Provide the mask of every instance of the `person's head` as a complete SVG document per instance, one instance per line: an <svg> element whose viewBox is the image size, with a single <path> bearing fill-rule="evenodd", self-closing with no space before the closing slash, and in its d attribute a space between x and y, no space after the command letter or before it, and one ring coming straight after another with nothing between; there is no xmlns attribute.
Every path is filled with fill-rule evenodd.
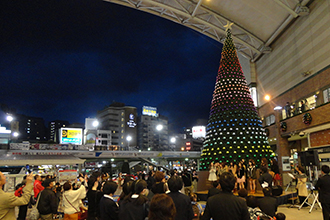
<svg viewBox="0 0 330 220"><path fill-rule="evenodd" d="M261 165L264 166L268 166L268 160L266 158L262 158L261 161Z"/></svg>
<svg viewBox="0 0 330 220"><path fill-rule="evenodd" d="M213 181L212 184L213 187L216 188L219 186L219 182L217 181Z"/></svg>
<svg viewBox="0 0 330 220"><path fill-rule="evenodd" d="M271 159L271 164L274 165L278 165L278 163L276 159L274 158Z"/></svg>
<svg viewBox="0 0 330 220"><path fill-rule="evenodd" d="M3 184L4 186L6 182L6 178L5 175L1 172L0 173L0 188L2 188Z"/></svg>
<svg viewBox="0 0 330 220"><path fill-rule="evenodd" d="M173 176L169 179L167 183L168 183L169 190L172 192L177 192L182 189L183 185L183 181L182 181L181 177L180 177L176 175Z"/></svg>
<svg viewBox="0 0 330 220"><path fill-rule="evenodd" d="M145 191L147 187L147 182L144 180L140 179L136 181L135 182L134 189L134 193L137 194L141 194L142 192L142 195Z"/></svg>
<svg viewBox="0 0 330 220"><path fill-rule="evenodd" d="M263 192L264 196L272 196L272 188L270 187L265 187L267 188L263 188Z"/></svg>
<svg viewBox="0 0 330 220"><path fill-rule="evenodd" d="M116 191L118 186L117 183L116 183L112 181L107 181L103 186L103 193L107 195L113 195Z"/></svg>
<svg viewBox="0 0 330 220"><path fill-rule="evenodd" d="M305 172L304 167L303 167L300 165L299 164L296 168L298 172L299 171L303 173Z"/></svg>
<svg viewBox="0 0 330 220"><path fill-rule="evenodd" d="M156 171L155 175L154 176L156 182L160 182L165 178L165 174L164 173L160 171Z"/></svg>
<svg viewBox="0 0 330 220"><path fill-rule="evenodd" d="M249 160L249 165L252 166L256 165L255 164L255 161L252 159Z"/></svg>
<svg viewBox="0 0 330 220"><path fill-rule="evenodd" d="M228 172L224 172L224 173L220 175L220 177L219 181L222 191L229 192L230 192L234 189L236 181L236 179L234 175L232 173Z"/></svg>
<svg viewBox="0 0 330 220"><path fill-rule="evenodd" d="M190 200L193 202L197 202L198 196L197 198L197 194L193 193L191 193L190 196Z"/></svg>
<svg viewBox="0 0 330 220"><path fill-rule="evenodd" d="M40 175L36 175L35 174L34 179L40 181L41 179Z"/></svg>
<svg viewBox="0 0 330 220"><path fill-rule="evenodd" d="M257 198L253 196L249 196L247 197L246 198L246 202L248 207L254 208L259 207L259 202Z"/></svg>
<svg viewBox="0 0 330 220"><path fill-rule="evenodd" d="M97 179L97 181L100 181L101 177L101 172L97 172L99 171L95 172L91 175Z"/></svg>
<svg viewBox="0 0 330 220"><path fill-rule="evenodd" d="M54 180L52 179L45 179L42 184L45 188L52 188L54 185Z"/></svg>
<svg viewBox="0 0 330 220"><path fill-rule="evenodd" d="M98 179L94 176L91 176L88 180L88 190L91 190L93 188L94 184L97 180Z"/></svg>
<svg viewBox="0 0 330 220"><path fill-rule="evenodd" d="M248 195L248 191L244 188L242 188L238 190L238 193L239 197L246 198Z"/></svg>
<svg viewBox="0 0 330 220"><path fill-rule="evenodd" d="M262 166L260 169L262 173L267 173L268 172L268 168L266 166Z"/></svg>
<svg viewBox="0 0 330 220"><path fill-rule="evenodd" d="M63 189L64 191L68 191L68 190L72 189L72 184L71 186L70 182L66 181L68 182L65 182L63 185Z"/></svg>
<svg viewBox="0 0 330 220"><path fill-rule="evenodd" d="M322 165L321 170L324 174L329 174L330 170L329 166L327 165Z"/></svg>
<svg viewBox="0 0 330 220"><path fill-rule="evenodd" d="M285 220L286 219L286 215L283 213L279 212L278 211L275 215L276 220Z"/></svg>
<svg viewBox="0 0 330 220"><path fill-rule="evenodd" d="M176 208L174 203L171 197L165 194L158 194L154 195L150 203L148 219L151 220L174 220L175 218L176 212Z"/></svg>

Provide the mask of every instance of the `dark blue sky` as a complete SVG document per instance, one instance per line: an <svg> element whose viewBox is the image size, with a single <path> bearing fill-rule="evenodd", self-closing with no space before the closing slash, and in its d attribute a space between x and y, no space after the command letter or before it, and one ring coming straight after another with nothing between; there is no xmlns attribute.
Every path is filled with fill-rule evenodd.
<svg viewBox="0 0 330 220"><path fill-rule="evenodd" d="M168 117L172 129L179 131L184 127L193 126L198 119L208 119L213 91L220 59L222 44L183 26L151 14L114 4L97 0L2 0L0 4L0 50L1 98L0 103L16 109L17 113L44 118L46 122L57 119L83 123L86 117L94 117L97 111L115 101L137 107L139 115L143 105L157 107L159 113ZM0 123L4 123L2 117Z"/></svg>

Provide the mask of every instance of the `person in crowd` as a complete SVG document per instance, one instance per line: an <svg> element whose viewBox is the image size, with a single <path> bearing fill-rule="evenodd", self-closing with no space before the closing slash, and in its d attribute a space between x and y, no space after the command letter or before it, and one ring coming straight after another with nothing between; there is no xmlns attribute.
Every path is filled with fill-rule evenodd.
<svg viewBox="0 0 330 220"><path fill-rule="evenodd" d="M192 192L194 193L198 192L197 191L198 175L197 173L196 170L193 170L192 175L192 189L193 187Z"/></svg>
<svg viewBox="0 0 330 220"><path fill-rule="evenodd" d="M266 158L262 158L261 161L260 167L266 167L268 170L268 160Z"/></svg>
<svg viewBox="0 0 330 220"><path fill-rule="evenodd" d="M44 187L42 186L41 177L40 175L35 175L34 178L35 180L33 186L34 194L34 198L36 199L40 191L44 190Z"/></svg>
<svg viewBox="0 0 330 220"><path fill-rule="evenodd" d="M165 175L164 173L160 171L156 171L156 174L155 172L154 178L156 182L154 184L151 188L152 193L154 194L165 193L167 190L167 185L165 179Z"/></svg>
<svg viewBox="0 0 330 220"><path fill-rule="evenodd" d="M6 179L5 175L1 172L0 173L0 219L3 220L11 220L16 219L15 214L15 207L18 206L26 205L29 203L33 186L32 181L33 183L33 175L31 174L27 175L26 179L26 183L24 188L21 190L23 191L22 196L18 197L16 196L12 193L6 193L3 191L3 187L6 183Z"/></svg>
<svg viewBox="0 0 330 220"><path fill-rule="evenodd" d="M274 217L276 212L277 212L277 206L278 208L277 199L273 197L272 196L272 188L270 187L265 187L267 188L263 188L263 192L264 196L263 198L259 199L259 206L262 211L266 214L270 216Z"/></svg>
<svg viewBox="0 0 330 220"><path fill-rule="evenodd" d="M220 177L219 181L221 186L222 192L211 197L207 201L204 213L201 219L204 220L210 220L211 218L214 220L250 220L249 213L245 201L235 196L232 192L235 186L236 180L235 176L229 172L224 172Z"/></svg>
<svg viewBox="0 0 330 220"><path fill-rule="evenodd" d="M192 177L190 171L189 173L187 169L184 169L184 172L182 174L182 178L184 185L184 190L185 194L189 196L192 191Z"/></svg>
<svg viewBox="0 0 330 220"><path fill-rule="evenodd" d="M60 202L63 189L62 188L61 184L58 182L56 182L55 187L55 193L58 200L58 202Z"/></svg>
<svg viewBox="0 0 330 220"><path fill-rule="evenodd" d="M221 188L219 183L218 181L214 181L213 183L212 181L212 189L211 187L208 191L207 198L211 198L210 197L220 193L221 192Z"/></svg>
<svg viewBox="0 0 330 220"><path fill-rule="evenodd" d="M192 205L189 197L179 192L182 188L183 186L183 182L180 176L174 175L168 181L168 185L170 192L168 194L172 199L175 205L177 211L176 215L175 220L192 220L193 218L193 214Z"/></svg>
<svg viewBox="0 0 330 220"><path fill-rule="evenodd" d="M217 181L216 170L216 169L213 162L211 162L209 172L208 181L213 182L213 181Z"/></svg>
<svg viewBox="0 0 330 220"><path fill-rule="evenodd" d="M286 118L292 117L291 116L291 107L289 102L288 101L284 107L285 112L286 114Z"/></svg>
<svg viewBox="0 0 330 220"><path fill-rule="evenodd" d="M117 177L118 187L120 188L123 184L123 179L124 179L122 175L122 172L119 172Z"/></svg>
<svg viewBox="0 0 330 220"><path fill-rule="evenodd" d="M250 193L254 194L255 192L256 186L256 182L257 176L255 162L252 158L251 160L250 158L247 170L247 176L249 183L249 185Z"/></svg>
<svg viewBox="0 0 330 220"><path fill-rule="evenodd" d="M154 177L155 173L154 170L150 170L148 176L147 182L148 186L148 188L150 191L152 187L156 182L156 181Z"/></svg>
<svg viewBox="0 0 330 220"><path fill-rule="evenodd" d="M330 176L329 174L330 170L329 166L325 165L324 164L321 168L321 173L322 175L318 180L315 186L315 188L319 190L319 197L322 207L323 219L325 220L329 220L330 218Z"/></svg>
<svg viewBox="0 0 330 220"><path fill-rule="evenodd" d="M228 167L228 172L230 172L235 176L236 176L237 164L236 166L235 162L231 161Z"/></svg>
<svg viewBox="0 0 330 220"><path fill-rule="evenodd" d="M237 191L239 197L243 199L245 202L246 200L247 195L248 197L248 191L244 188L242 188Z"/></svg>
<svg viewBox="0 0 330 220"><path fill-rule="evenodd" d="M197 202L198 197L197 196L195 193L191 193L193 194L190 194L190 198L192 206L193 212L194 215L193 220L199 220L201 215L202 215L202 211L203 209L201 205Z"/></svg>
<svg viewBox="0 0 330 220"><path fill-rule="evenodd" d="M300 165L299 164L296 168L296 169L298 173L295 178L297 179L297 183L296 187L298 191L298 195L300 204L302 204L305 200L308 195L307 185L306 184L307 180L307 176L304 171L304 168ZM307 207L307 204L306 205Z"/></svg>
<svg viewBox="0 0 330 220"><path fill-rule="evenodd" d="M278 163L276 159L274 157L273 159L272 157L271 162L270 168L273 173L274 171L274 175L273 180L274 186L276 186L280 185L281 176L280 175Z"/></svg>
<svg viewBox="0 0 330 220"><path fill-rule="evenodd" d="M103 186L103 190L104 196L101 198L100 203L100 220L118 220L119 208L113 197L113 196L116 191L118 187L117 183L111 181L107 181Z"/></svg>
<svg viewBox="0 0 330 220"><path fill-rule="evenodd" d="M57 214L58 205L58 201L54 192L52 189L54 186L54 180L52 179L45 179L44 183L43 181L43 186L46 188L38 194L39 200L37 207L38 210L40 214L40 219L43 220L52 220Z"/></svg>
<svg viewBox="0 0 330 220"><path fill-rule="evenodd" d="M175 220L176 210L175 204L174 203L171 197L165 194L156 194L152 199L150 203L148 219L151 220Z"/></svg>
<svg viewBox="0 0 330 220"><path fill-rule="evenodd" d="M286 215L283 213L279 212L275 214L275 219L278 220L286 220Z"/></svg>
<svg viewBox="0 0 330 220"><path fill-rule="evenodd" d="M265 166L261 166L260 171L261 169L261 175L258 180L260 184L263 187L261 188L270 187L272 186L272 182L273 178L272 177L270 173L269 175L268 168Z"/></svg>
<svg viewBox="0 0 330 220"><path fill-rule="evenodd" d="M147 190L147 183L145 180L141 180L139 179L134 182L132 186L133 189L133 193L131 193L127 196L124 199L120 204L119 209L119 219L132 220L144 220L148 215L149 207L149 203L147 198L145 194Z"/></svg>
<svg viewBox="0 0 330 220"><path fill-rule="evenodd" d="M305 112L306 108L305 110L305 104L303 100L300 102L300 113L301 113Z"/></svg>
<svg viewBox="0 0 330 220"><path fill-rule="evenodd" d="M64 193L63 194L64 217L64 220L78 220L78 213L80 212L80 208L82 201L80 201L86 197L86 190L83 183L78 190L73 190L72 186L69 182L65 182L63 186ZM81 176L79 181L83 182L84 180Z"/></svg>
<svg viewBox="0 0 330 220"><path fill-rule="evenodd" d="M19 206L19 211L18 215L17 220L25 220L26 218L28 207L29 204L27 204L25 205ZM22 196L24 187L25 187L26 183L26 176L24 176L23 179L22 183L18 184L18 186L16 186L16 189L14 194L16 195L14 196L20 197Z"/></svg>
<svg viewBox="0 0 330 220"><path fill-rule="evenodd" d="M240 189L244 188L245 178L246 180L245 175L245 170L244 166L242 162L239 162L237 167L236 174L237 178L237 182L239 189Z"/></svg>
<svg viewBox="0 0 330 220"><path fill-rule="evenodd" d="M133 180L132 180L125 182L122 186L122 191L117 201L119 205L120 205L120 204L124 199L125 197L129 195L132 191Z"/></svg>
<svg viewBox="0 0 330 220"><path fill-rule="evenodd" d="M228 170L229 172L228 167L226 162L223 162L219 164L219 170L218 179L220 179L220 177L224 172L228 172Z"/></svg>
<svg viewBox="0 0 330 220"><path fill-rule="evenodd" d="M99 202L102 197L103 197L103 193L99 190L98 191L99 187L100 184L97 178L97 177L92 175L89 179L88 182L87 201L88 199L88 215L87 219L90 220L94 220L98 218L100 213L99 212Z"/></svg>
<svg viewBox="0 0 330 220"><path fill-rule="evenodd" d="M259 202L257 198L253 196L248 196L246 199L246 203L248 207L248 210L250 215L250 219L253 220L258 220L258 217L265 216L265 212L264 214L259 207Z"/></svg>

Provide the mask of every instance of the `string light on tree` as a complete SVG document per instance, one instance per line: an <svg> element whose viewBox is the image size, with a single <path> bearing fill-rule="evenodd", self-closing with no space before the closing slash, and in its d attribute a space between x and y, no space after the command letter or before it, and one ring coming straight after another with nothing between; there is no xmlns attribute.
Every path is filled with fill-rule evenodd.
<svg viewBox="0 0 330 220"><path fill-rule="evenodd" d="M211 162L218 161L219 157L223 161L229 162L230 161L238 162L243 158L247 160L252 159L259 161L264 157L269 159L273 151L261 151L260 148L270 148L267 141L267 137L257 112L239 62L234 44L231 35L231 24L229 23L225 26L227 34L222 51L219 70L217 75L208 124L201 157L201 170L207 170ZM218 150L223 148L223 151ZM241 150L243 147L244 151Z"/></svg>

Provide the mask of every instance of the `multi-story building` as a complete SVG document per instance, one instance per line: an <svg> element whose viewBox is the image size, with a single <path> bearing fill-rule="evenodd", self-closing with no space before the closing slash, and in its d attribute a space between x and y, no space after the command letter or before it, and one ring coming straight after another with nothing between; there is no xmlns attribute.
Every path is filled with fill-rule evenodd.
<svg viewBox="0 0 330 220"><path fill-rule="evenodd" d="M101 110L97 112L97 119L100 123L99 128L102 130L106 130L111 131L111 144L121 147L137 147L137 122L136 120L137 116L137 112L136 107L127 106L123 103L116 103L116 102Z"/></svg>
<svg viewBox="0 0 330 220"><path fill-rule="evenodd" d="M12 126L16 124L18 128L12 129L10 129L14 131L17 130L19 135L17 140L28 141L34 141L38 142L43 141L47 141L47 130L44 123L44 119L39 117L32 117L24 115L17 114L16 116L15 114L15 120L11 122Z"/></svg>
<svg viewBox="0 0 330 220"><path fill-rule="evenodd" d="M49 133L48 140L57 143L59 143L59 129L63 127L67 127L69 124L69 122L67 121L59 120L56 120L49 122L48 127Z"/></svg>
<svg viewBox="0 0 330 220"><path fill-rule="evenodd" d="M138 143L139 149L144 150L169 150L168 124L168 120L167 117L157 114L157 108L144 106L143 108L142 115L138 117Z"/></svg>

